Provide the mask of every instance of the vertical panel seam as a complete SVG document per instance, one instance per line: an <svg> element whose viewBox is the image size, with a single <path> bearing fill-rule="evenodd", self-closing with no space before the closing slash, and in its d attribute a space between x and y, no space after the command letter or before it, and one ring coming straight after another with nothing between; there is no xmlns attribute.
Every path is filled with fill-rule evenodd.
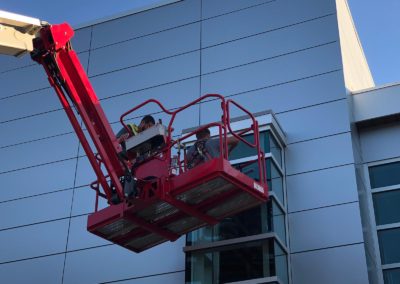
<svg viewBox="0 0 400 284"><path fill-rule="evenodd" d="M202 93L202 35L203 17L203 0L200 0L200 25L199 38L200 36L199 45L199 60L200 58L199 67L199 97L201 97ZM201 122L201 114L202 104L199 104L199 118L198 123L200 126Z"/></svg>
<svg viewBox="0 0 400 284"><path fill-rule="evenodd" d="M64 279L66 263L67 254L68 248L70 231L71 225L73 206L74 203L75 189L76 184L78 167L81 144L79 140L78 143L77 151L75 159L76 159L75 171L73 185L71 201L70 212L68 224L67 236L65 248L64 259L61 283L62 284L64 283ZM91 26L90 31L89 51L88 55L86 72L87 74L89 73L89 69L91 52L92 38L93 30L93 26ZM83 121L81 120L80 126L82 127L83 125Z"/></svg>

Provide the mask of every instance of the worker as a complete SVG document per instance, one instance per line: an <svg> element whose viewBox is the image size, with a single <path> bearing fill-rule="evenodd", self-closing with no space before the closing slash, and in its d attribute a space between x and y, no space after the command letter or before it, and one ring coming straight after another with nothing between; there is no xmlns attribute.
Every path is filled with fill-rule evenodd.
<svg viewBox="0 0 400 284"><path fill-rule="evenodd" d="M139 132L141 132L155 125L155 120L151 115L147 115L142 118L141 122L138 127Z"/></svg>
<svg viewBox="0 0 400 284"><path fill-rule="evenodd" d="M151 115L147 115L142 118L142 119L139 125L131 124L130 123L126 125L130 130L132 134L131 135L125 127L123 127L116 135L118 141L124 148L124 143L130 136L134 136L143 131L155 125L155 120Z"/></svg>
<svg viewBox="0 0 400 284"><path fill-rule="evenodd" d="M190 169L196 167L196 166L214 158L220 157L220 144L219 139L213 138L215 139L210 139L210 131L208 128L204 128L196 132L196 136L197 140L194 145L189 148L187 154L187 168ZM228 137L227 139L228 149L229 153L234 147L236 147L239 141L234 137Z"/></svg>
<svg viewBox="0 0 400 284"><path fill-rule="evenodd" d="M138 134L155 125L155 119L150 115L145 115L142 119L139 125L133 124L126 124L130 132L124 127L115 135L121 145L123 149L121 155L124 159L128 159L126 151L126 144L125 142L129 137L138 135ZM131 174L127 174L125 177L124 189L124 193L125 197L131 197L137 195L136 181ZM113 191L111 200L113 204L119 204L120 200L116 192ZM136 159L135 162L136 164Z"/></svg>

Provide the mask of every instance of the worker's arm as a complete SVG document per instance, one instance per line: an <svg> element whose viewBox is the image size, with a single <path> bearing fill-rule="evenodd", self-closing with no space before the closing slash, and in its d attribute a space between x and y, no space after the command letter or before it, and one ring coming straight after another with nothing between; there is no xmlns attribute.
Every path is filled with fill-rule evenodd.
<svg viewBox="0 0 400 284"><path fill-rule="evenodd" d="M228 152L230 152L238 145L239 141L238 139L232 136L231 136L227 138L228 150Z"/></svg>

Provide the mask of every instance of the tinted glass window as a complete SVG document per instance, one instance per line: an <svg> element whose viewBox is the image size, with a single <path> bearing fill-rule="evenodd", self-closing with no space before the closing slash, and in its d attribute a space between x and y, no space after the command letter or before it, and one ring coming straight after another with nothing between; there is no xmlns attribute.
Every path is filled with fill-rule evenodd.
<svg viewBox="0 0 400 284"><path fill-rule="evenodd" d="M370 167L369 170L370 179L371 187L374 188L389 186L393 185L400 184L400 162L393 162L395 163L390 163L382 165Z"/></svg>
<svg viewBox="0 0 400 284"><path fill-rule="evenodd" d="M384 283L387 284L395 284L400 283L400 268L396 269L392 269L386 270L383 271L384 279Z"/></svg>
<svg viewBox="0 0 400 284"><path fill-rule="evenodd" d="M230 152L229 157L230 160L233 160L241 158L250 157L256 155L257 155L256 149L251 147L244 143L245 142L240 141L236 147ZM243 137L242 138L250 143L254 143L254 136L252 135L247 135Z"/></svg>
<svg viewBox="0 0 400 284"><path fill-rule="evenodd" d="M214 252L203 252L189 253L187 258L186 283L208 283L212 284L242 281L250 279L274 276L279 272L278 276L286 283L287 274L286 265L286 256L274 239L269 239L261 242L244 243L222 248ZM285 267L277 267L281 265Z"/></svg>
<svg viewBox="0 0 400 284"><path fill-rule="evenodd" d="M273 199L271 197L270 201L271 205L267 207L270 210L265 217L272 221L272 225L271 225L269 230L265 230L268 232L275 232L279 237L282 242L286 244L286 240L285 219L285 215L284 213ZM272 218L271 218L267 216L271 216L272 214ZM268 222L263 221L266 223Z"/></svg>
<svg viewBox="0 0 400 284"><path fill-rule="evenodd" d="M201 244L248 236L271 232L276 232L282 242L285 242L286 237L285 230L285 216L283 212L272 197L270 200L264 205L250 209L230 217L226 218L216 225L212 227L205 227L188 234L187 241L188 246Z"/></svg>
<svg viewBox="0 0 400 284"><path fill-rule="evenodd" d="M226 218L214 227L214 241L236 238L246 236L259 234L262 232L261 223L261 212L260 207L256 207L240 213L234 216Z"/></svg>
<svg viewBox="0 0 400 284"><path fill-rule="evenodd" d="M275 164L271 159L267 159L266 163L267 177L268 186L270 191L274 192L281 203L284 204L283 182L283 179Z"/></svg>
<svg viewBox="0 0 400 284"><path fill-rule="evenodd" d="M271 133L268 132L269 139L265 139L265 142L269 141L269 150L281 167L282 165L282 151L279 145L276 140ZM267 147L264 148L268 149Z"/></svg>
<svg viewBox="0 0 400 284"><path fill-rule="evenodd" d="M263 254L262 247L251 247L249 248L241 248L236 250L226 251L222 251L219 256L220 264L219 283L231 282L245 280L255 278L261 278L263 275Z"/></svg>
<svg viewBox="0 0 400 284"><path fill-rule="evenodd" d="M375 212L375 216L377 225L381 225L400 222L400 190L395 190L393 191L389 191L378 193L373 194L373 201Z"/></svg>
<svg viewBox="0 0 400 284"><path fill-rule="evenodd" d="M381 255L382 264L387 264L396 263L400 262L400 248L399 244L400 236L400 228L395 228L397 229L390 229L386 230L378 231L378 236Z"/></svg>
<svg viewBox="0 0 400 284"><path fill-rule="evenodd" d="M273 135L268 131L260 133L260 146L261 150L265 153L271 153L276 159L280 164L282 159L282 151ZM243 142L239 142L239 144L233 149L229 155L229 160L233 160L241 158L249 157L257 155L255 148L249 146ZM242 137L242 138L250 143L254 143L254 137L251 133L251 135L247 135Z"/></svg>

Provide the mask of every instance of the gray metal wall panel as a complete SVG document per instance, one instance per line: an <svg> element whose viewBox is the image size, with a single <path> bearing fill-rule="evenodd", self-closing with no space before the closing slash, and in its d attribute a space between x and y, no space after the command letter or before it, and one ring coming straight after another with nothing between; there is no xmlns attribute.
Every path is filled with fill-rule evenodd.
<svg viewBox="0 0 400 284"><path fill-rule="evenodd" d="M92 45L94 48L150 34L180 26L196 21L200 20L200 1L196 0L187 0L156 8L99 24L93 27L93 40Z"/></svg>
<svg viewBox="0 0 400 284"><path fill-rule="evenodd" d="M80 52L87 51L90 49L91 35L92 31L92 27L88 27L86 28L78 29L74 31L74 35L72 39L72 46L75 51L79 53Z"/></svg>
<svg viewBox="0 0 400 284"><path fill-rule="evenodd" d="M0 63L1 61L0 69L0 73L6 72L7 71L16 69L24 67L31 65L35 65L35 64L31 59L29 56L24 56L19 58L11 56L5 55L0 54Z"/></svg>
<svg viewBox="0 0 400 284"><path fill-rule="evenodd" d="M249 37L236 41L230 42L204 49L202 52L202 67L203 73L211 72L265 59L280 56L300 50L309 48L332 41L337 41L338 37L337 23L335 15L325 17L316 19L312 21L302 23L282 29L264 33Z"/></svg>
<svg viewBox="0 0 400 284"><path fill-rule="evenodd" d="M2 87L2 91L0 97L1 98L33 91L49 87L49 83L45 71L42 66L36 64L24 67L20 69L13 70L8 72L0 73L0 83ZM78 54L79 58L82 64L86 69L87 64L88 52Z"/></svg>
<svg viewBox="0 0 400 284"><path fill-rule="evenodd" d="M71 135L66 135L29 143L17 145L13 147L4 148L0 148L0 156L8 163L2 163L0 166L0 173L37 165L72 158L76 156L78 142L75 135L69 134ZM22 157L17 159L16 157Z"/></svg>
<svg viewBox="0 0 400 284"><path fill-rule="evenodd" d="M68 244L67 251L78 250L98 246L111 244L111 243L87 231L87 221L88 215L83 215L85 216L80 216L71 218L70 230L69 231Z"/></svg>
<svg viewBox="0 0 400 284"><path fill-rule="evenodd" d="M57 220L59 221L48 222L40 224L17 228L9 230L0 231L0 263L30 258L52 254L59 253L65 251L67 238L68 226L68 220Z"/></svg>
<svg viewBox="0 0 400 284"><path fill-rule="evenodd" d="M88 185L92 182L96 180L96 176L93 170L87 157L85 155L84 157L80 157L78 160L76 176L75 182L75 186L79 186Z"/></svg>
<svg viewBox="0 0 400 284"><path fill-rule="evenodd" d="M291 252L293 253L324 248L363 242L363 236L358 202L353 203L328 207L300 212L292 213L288 215Z"/></svg>
<svg viewBox="0 0 400 284"><path fill-rule="evenodd" d="M277 115L277 119L284 130L287 138L287 143L292 143L339 133L348 132L350 131L350 123L348 114L347 101L345 100L341 100L335 102L323 104L316 106L304 108L299 110L282 113Z"/></svg>
<svg viewBox="0 0 400 284"><path fill-rule="evenodd" d="M64 254L60 254L62 255L57 255L21 261L4 264L0 265L0 271L1 279L3 283L14 284L37 283L46 284L50 284L61 283L62 277L63 268L64 260Z"/></svg>
<svg viewBox="0 0 400 284"><path fill-rule="evenodd" d="M76 188L74 194L74 198L72 210L72 216L75 216L84 214L88 214L94 212L95 208L95 198L96 196L95 191L88 186L80 188ZM99 202L99 209L101 209L107 207L108 205L106 200L100 197Z"/></svg>
<svg viewBox="0 0 400 284"><path fill-rule="evenodd" d="M292 212L328 206L344 203L358 201L358 196L354 164L345 166L310 172L286 177L286 183L288 202L288 211Z"/></svg>
<svg viewBox="0 0 400 284"><path fill-rule="evenodd" d="M64 279L64 284L92 283L96 283L108 281L120 280L137 277L171 272L184 270L184 255L181 248L184 246L184 238L181 238L173 243L169 242L138 254L117 246L108 246L69 253L67 255ZM111 269L110 264L113 264Z"/></svg>
<svg viewBox="0 0 400 284"><path fill-rule="evenodd" d="M89 75L91 76L145 63L180 54L200 49L200 23L194 23L185 26L133 40L125 41L121 43L93 50L90 59L90 70Z"/></svg>
<svg viewBox="0 0 400 284"><path fill-rule="evenodd" d="M400 150L399 146L400 136L400 123L396 122L396 123L367 128L359 131L362 151L363 157L363 162L369 162L391 158L398 157L400 156Z"/></svg>
<svg viewBox="0 0 400 284"><path fill-rule="evenodd" d="M118 95L122 93L130 92L139 90L188 78L199 75L199 61L200 59L199 52L195 52L186 54L132 68L126 69L100 76L94 77L91 80L99 98L103 98Z"/></svg>
<svg viewBox="0 0 400 284"><path fill-rule="evenodd" d="M343 134L302 142L288 145L286 149L286 173L289 175L310 171L332 167L353 163L354 161L352 154L351 141L351 135L346 133L347 134Z"/></svg>
<svg viewBox="0 0 400 284"><path fill-rule="evenodd" d="M54 90L50 88L45 89L1 100L0 109L0 122L3 123L7 121L15 119L34 115L38 115L40 113L57 110L58 109L62 110L62 107L56 94Z"/></svg>
<svg viewBox="0 0 400 284"><path fill-rule="evenodd" d="M185 272L170 272L172 273L161 275L151 276L141 277L137 279L132 279L124 281L119 281L116 283L121 284L157 284L161 283L166 284L170 284L185 283Z"/></svg>
<svg viewBox="0 0 400 284"><path fill-rule="evenodd" d="M202 41L204 47L217 44L224 42L241 38L247 36L295 24L303 21L308 20L328 14L336 12L335 2L330 0L316 0L286 1L276 1L219 17L213 18L204 22L203 23Z"/></svg>
<svg viewBox="0 0 400 284"><path fill-rule="evenodd" d="M32 91L39 89L48 87L49 85L45 72L41 66L34 64L36 65L29 66L19 69L3 73L0 74L0 82L2 87L2 91L0 97L1 98ZM22 84L17 82L24 82Z"/></svg>
<svg viewBox="0 0 400 284"><path fill-rule="evenodd" d="M17 145L35 140L47 138L58 135L64 135L64 139L69 139L76 135L72 133L72 127L65 114L63 111L57 111L23 119L19 119L4 123L0 123L0 133L2 133L2 140L0 146L0 148L3 148ZM57 144L61 142L53 142ZM58 138L61 139L61 136Z"/></svg>
<svg viewBox="0 0 400 284"><path fill-rule="evenodd" d="M13 199L30 196L43 193L51 192L57 190L71 188L73 187L76 163L76 159L26 169L2 174L0 174L0 184L6 185L5 190L1 190L0 197L0 202Z"/></svg>
<svg viewBox="0 0 400 284"><path fill-rule="evenodd" d="M271 2L271 0L265 1L267 0L221 0L217 1L213 0L202 0L202 19L218 16L219 15L236 11L240 9L244 9L250 7L254 5L262 4L267 2Z"/></svg>
<svg viewBox="0 0 400 284"><path fill-rule="evenodd" d="M345 246L303 253L299 253L291 255L292 273L293 284L319 283L330 284L336 284L340 283L345 284L362 284L369 283L363 243L355 245Z"/></svg>
<svg viewBox="0 0 400 284"><path fill-rule="evenodd" d="M68 217L70 212L72 197L72 193L71 189L66 191L57 192L38 196L6 202L0 204L0 215L8 217L0 219L0 229L8 228L25 225Z"/></svg>
<svg viewBox="0 0 400 284"><path fill-rule="evenodd" d="M337 43L334 43L295 53L284 56L263 61L248 65L210 74L204 75L202 79L202 93L220 93L226 96L279 84L286 82L320 74L341 68L339 49ZM305 71L304 66L308 66Z"/></svg>
<svg viewBox="0 0 400 284"><path fill-rule="evenodd" d="M343 75L341 71L336 71L328 74L324 74L314 77L265 88L255 91L247 92L230 97L250 110L254 113L270 109L277 113L301 108L343 98L345 94L344 90ZM201 108L201 115L206 118L210 113L214 113L221 108L214 103L205 103ZM232 107L232 117L243 115Z"/></svg>

